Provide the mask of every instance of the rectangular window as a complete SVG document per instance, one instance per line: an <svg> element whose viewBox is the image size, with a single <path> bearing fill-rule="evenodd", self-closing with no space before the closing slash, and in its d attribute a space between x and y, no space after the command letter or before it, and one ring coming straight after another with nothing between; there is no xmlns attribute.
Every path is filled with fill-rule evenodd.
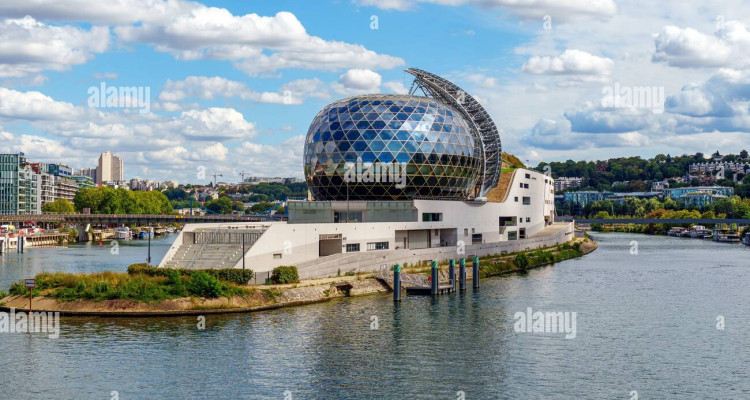
<svg viewBox="0 0 750 400"><path fill-rule="evenodd" d="M389 247L389 242L369 242L371 243L367 243L367 249L368 251L377 250L387 250Z"/></svg>
<svg viewBox="0 0 750 400"><path fill-rule="evenodd" d="M530 197L523 197L522 201L523 205L530 205L531 201Z"/></svg>
<svg viewBox="0 0 750 400"><path fill-rule="evenodd" d="M529 184L528 183L524 183L523 185L525 189L528 189L529 188Z"/></svg>
<svg viewBox="0 0 750 400"><path fill-rule="evenodd" d="M518 184L520 185L520 188L524 188L524 184L522 182Z"/></svg>
<svg viewBox="0 0 750 400"><path fill-rule="evenodd" d="M465 228L464 231L464 236L468 236L468 228Z"/></svg>
<svg viewBox="0 0 750 400"><path fill-rule="evenodd" d="M482 234L473 234L472 237L472 244L482 244Z"/></svg>
<svg viewBox="0 0 750 400"><path fill-rule="evenodd" d="M514 197L514 201L517 202L519 201L519 199L516 195L516 197Z"/></svg>
<svg viewBox="0 0 750 400"><path fill-rule="evenodd" d="M359 243L355 243L353 244L346 244L346 252L359 252L360 250L360 245Z"/></svg>
<svg viewBox="0 0 750 400"><path fill-rule="evenodd" d="M526 221L527 223L530 222L530 217L526 217Z"/></svg>
<svg viewBox="0 0 750 400"><path fill-rule="evenodd" d="M517 231L509 231L508 234L508 240L517 240Z"/></svg>
<svg viewBox="0 0 750 400"><path fill-rule="evenodd" d="M528 174L525 174L525 178L528 179L532 178L531 177L530 174L526 173Z"/></svg>
<svg viewBox="0 0 750 400"><path fill-rule="evenodd" d="M521 217L519 217L518 221L519 223L523 223L523 218Z"/></svg>
<svg viewBox="0 0 750 400"><path fill-rule="evenodd" d="M520 228L519 231L519 238L521 239L525 239L526 237L526 229L524 228Z"/></svg>
<svg viewBox="0 0 750 400"><path fill-rule="evenodd" d="M282 258L282 254L280 253L274 253L273 255L273 259L280 259Z"/></svg>
<svg viewBox="0 0 750 400"><path fill-rule="evenodd" d="M431 222L442 221L442 213L422 213L422 221L425 222Z"/></svg>

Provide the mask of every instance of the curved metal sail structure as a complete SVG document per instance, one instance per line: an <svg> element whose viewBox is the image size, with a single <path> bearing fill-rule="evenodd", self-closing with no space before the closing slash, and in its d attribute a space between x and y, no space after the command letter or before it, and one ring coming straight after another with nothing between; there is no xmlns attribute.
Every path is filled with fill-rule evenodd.
<svg viewBox="0 0 750 400"><path fill-rule="evenodd" d="M426 71L414 68L409 68L404 71L415 77L409 93L413 95L417 88L422 90L425 94L453 107L461 113L472 129L475 140L481 143L482 175L475 188L475 197L484 197L493 188L497 186L502 166L502 150L499 132L495 124L480 103L465 91L451 82L441 77Z"/></svg>

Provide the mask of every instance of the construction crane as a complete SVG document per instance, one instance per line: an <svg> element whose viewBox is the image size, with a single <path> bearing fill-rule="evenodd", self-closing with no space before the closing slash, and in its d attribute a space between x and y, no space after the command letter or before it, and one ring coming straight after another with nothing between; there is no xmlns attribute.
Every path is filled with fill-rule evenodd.
<svg viewBox="0 0 750 400"><path fill-rule="evenodd" d="M244 172L244 170L238 174L241 176L241 180L240 184L246 183L244 181L244 177L245 175L249 175L249 173Z"/></svg>
<svg viewBox="0 0 750 400"><path fill-rule="evenodd" d="M220 177L224 177L222 176L224 175L215 173L213 174L214 180L214 186L217 186L218 182L217 180L217 176Z"/></svg>

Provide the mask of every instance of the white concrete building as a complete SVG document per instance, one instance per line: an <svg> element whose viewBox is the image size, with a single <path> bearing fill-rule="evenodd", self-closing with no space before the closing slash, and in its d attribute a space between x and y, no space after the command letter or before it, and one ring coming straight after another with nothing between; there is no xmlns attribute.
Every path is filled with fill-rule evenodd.
<svg viewBox="0 0 750 400"><path fill-rule="evenodd" d="M398 263L453 259L555 245L572 239L572 224L554 224L554 180L540 173L524 169L506 170L501 180L502 151L498 129L481 105L472 97L445 79L421 70L406 69L416 77L413 85L431 96L399 95L362 95L336 101L320 111L311 124L304 145L304 169L309 193L308 200L289 200L286 205L288 221L187 225L160 263L159 267L202 268L249 268L266 277L276 266L291 265L297 266L301 278L335 275L340 272L377 270Z"/></svg>

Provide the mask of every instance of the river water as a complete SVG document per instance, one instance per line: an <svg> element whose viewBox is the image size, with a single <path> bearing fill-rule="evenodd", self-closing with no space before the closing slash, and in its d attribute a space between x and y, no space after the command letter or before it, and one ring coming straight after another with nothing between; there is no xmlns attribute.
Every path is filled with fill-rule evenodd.
<svg viewBox="0 0 750 400"><path fill-rule="evenodd" d="M0 376L0 398L119 399L231 398L236 399L750 399L750 353L747 349L750 327L750 247L678 238L609 233L595 235L600 248L590 255L517 275L482 280L479 291L448 295L435 299L406 296L397 307L387 295L333 301L328 303L242 315L205 316L205 329L199 329L196 317L123 319L63 318L60 337L54 340L43 334L0 333L0 352L5 367ZM84 271L119 269L144 258L141 243L135 244L127 262L109 261L98 247L65 251L50 256L40 249L29 250L20 264L9 253L0 267L0 282L9 282L41 269L80 267ZM514 330L515 313L525 313L530 306L534 311L576 313L575 338L566 339L565 333L527 333ZM164 253L171 238L158 243Z"/></svg>

